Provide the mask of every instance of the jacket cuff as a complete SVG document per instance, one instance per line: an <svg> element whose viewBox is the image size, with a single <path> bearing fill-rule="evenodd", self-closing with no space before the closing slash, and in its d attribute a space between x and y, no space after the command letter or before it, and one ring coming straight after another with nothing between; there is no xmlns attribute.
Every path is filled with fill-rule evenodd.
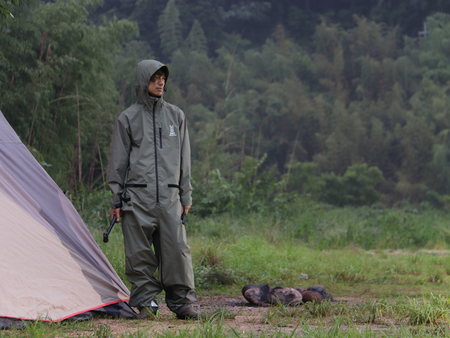
<svg viewBox="0 0 450 338"><path fill-rule="evenodd" d="M116 197L112 196L111 197L111 209L116 209L121 207L122 206L122 202L121 202L119 197L117 195Z"/></svg>
<svg viewBox="0 0 450 338"><path fill-rule="evenodd" d="M180 200L183 207L184 206L191 206L192 204L192 200L191 196L181 196Z"/></svg>

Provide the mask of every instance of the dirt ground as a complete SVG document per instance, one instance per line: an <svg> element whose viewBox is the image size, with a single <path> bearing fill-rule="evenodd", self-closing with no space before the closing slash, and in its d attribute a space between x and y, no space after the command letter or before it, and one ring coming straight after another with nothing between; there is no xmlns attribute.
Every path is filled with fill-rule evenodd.
<svg viewBox="0 0 450 338"><path fill-rule="evenodd" d="M272 333L285 332L291 332L294 330L301 335L301 329L298 328L298 319L290 318L284 322L273 323L267 320L270 316L269 311L275 311L274 307L261 307L255 306L249 303L242 297L212 296L199 297L199 301L193 306L197 310L207 314L206 319L214 323L213 316L218 316L223 315L224 319L224 330L231 330L232 327L239 335L246 337L248 334L257 336L263 333L270 336ZM93 323L93 327L107 326L114 337L124 334L133 334L140 332L149 335L157 333L162 334L168 331L173 334L192 330L198 325L198 321L189 321L177 320L172 312L169 311L165 304L160 304L160 312L156 318L145 320L130 320L96 319ZM353 304L361 303L363 300L359 298L336 298L335 301ZM371 330L386 330L386 325L372 325Z"/></svg>

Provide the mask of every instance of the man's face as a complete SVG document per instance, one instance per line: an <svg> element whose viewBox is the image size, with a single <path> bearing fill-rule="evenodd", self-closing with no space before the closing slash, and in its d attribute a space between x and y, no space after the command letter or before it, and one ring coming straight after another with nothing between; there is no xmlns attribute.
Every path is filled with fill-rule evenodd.
<svg viewBox="0 0 450 338"><path fill-rule="evenodd" d="M162 96L164 89L166 78L166 77L164 73L160 71L159 71L154 74L153 75L150 80L148 86L148 91L150 95L155 96Z"/></svg>

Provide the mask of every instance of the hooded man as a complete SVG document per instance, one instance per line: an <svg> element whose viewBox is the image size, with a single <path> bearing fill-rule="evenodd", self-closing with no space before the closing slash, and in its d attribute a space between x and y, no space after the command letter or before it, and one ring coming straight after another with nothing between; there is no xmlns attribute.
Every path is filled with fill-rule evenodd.
<svg viewBox="0 0 450 338"><path fill-rule="evenodd" d="M186 242L184 219L192 204L190 177L190 146L185 114L177 107L164 101L162 97L169 74L168 68L160 62L153 60L144 60L137 64L135 82L137 102L121 113L116 122L112 147L108 182L112 193L111 204L111 219L115 214L118 222L122 214L122 227L126 259L126 275L131 284L130 306L137 307L140 312L136 317L141 319L149 317L151 310L155 315L159 307L153 298L165 289L167 306L181 319L196 319L199 315L190 304L196 301L190 249ZM154 276L157 269L159 280Z"/></svg>

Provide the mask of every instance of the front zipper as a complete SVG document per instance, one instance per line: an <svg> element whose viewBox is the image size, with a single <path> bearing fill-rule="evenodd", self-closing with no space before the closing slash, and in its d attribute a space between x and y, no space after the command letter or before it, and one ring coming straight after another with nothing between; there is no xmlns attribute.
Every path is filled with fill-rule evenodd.
<svg viewBox="0 0 450 338"><path fill-rule="evenodd" d="M162 149L162 131L161 127L159 127L159 131L160 143L160 149Z"/></svg>
<svg viewBox="0 0 450 338"><path fill-rule="evenodd" d="M155 161L155 165L156 185L156 202L159 203L159 192L158 175L158 171L157 152L157 144L156 133L155 116L156 106L157 102L155 102L153 108L153 123L154 139L154 143Z"/></svg>

